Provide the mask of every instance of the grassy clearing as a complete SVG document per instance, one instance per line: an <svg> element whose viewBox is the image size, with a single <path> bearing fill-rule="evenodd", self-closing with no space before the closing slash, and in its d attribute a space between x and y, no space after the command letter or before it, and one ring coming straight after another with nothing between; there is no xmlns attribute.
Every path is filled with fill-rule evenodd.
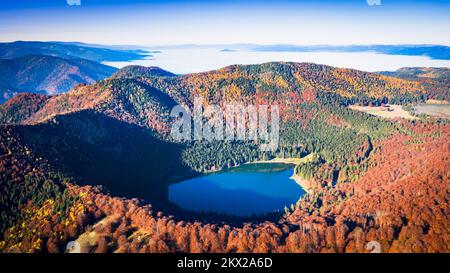
<svg viewBox="0 0 450 273"><path fill-rule="evenodd" d="M434 99L430 99L426 101L426 104L449 104L449 102L445 100L438 100Z"/></svg>
<svg viewBox="0 0 450 273"><path fill-rule="evenodd" d="M413 111L417 114L423 114L434 117L450 119L450 104L422 104L413 107Z"/></svg>
<svg viewBox="0 0 450 273"><path fill-rule="evenodd" d="M356 111L359 111L367 113L371 115L377 116L388 119L402 118L409 119L419 119L417 118L412 115L407 111L403 109L401 105L376 106L368 106L350 105L349 108Z"/></svg>

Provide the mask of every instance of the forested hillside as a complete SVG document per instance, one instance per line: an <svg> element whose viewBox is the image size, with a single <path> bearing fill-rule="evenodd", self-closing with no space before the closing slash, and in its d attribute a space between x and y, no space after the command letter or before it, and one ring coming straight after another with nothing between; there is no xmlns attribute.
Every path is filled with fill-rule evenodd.
<svg viewBox="0 0 450 273"><path fill-rule="evenodd" d="M11 99L0 105L0 119L2 124L19 124L32 116L40 109L44 106L50 97L47 95L26 93L22 93L15 96Z"/></svg>
<svg viewBox="0 0 450 273"><path fill-rule="evenodd" d="M439 68L417 67L405 67L392 72L387 71L385 72L380 72L380 74L399 78L418 82L422 83L428 91L430 98L438 99L443 100L450 100L450 68Z"/></svg>
<svg viewBox="0 0 450 273"><path fill-rule="evenodd" d="M146 67L142 66L130 65L131 66L126 66L122 68L116 73L112 76L118 78L127 78L148 77L152 77L171 76L175 76L175 74L157 67Z"/></svg>
<svg viewBox="0 0 450 273"><path fill-rule="evenodd" d="M84 59L65 59L53 56L39 55L28 55L15 59L0 59L0 86L4 86L7 89L14 90L13 92L5 91L0 98L0 103L9 98L11 98L14 93L29 92L47 94L56 94L65 92L82 83L91 84L97 81L111 76L117 69L115 68Z"/></svg>
<svg viewBox="0 0 450 273"><path fill-rule="evenodd" d="M62 252L68 241L84 236L93 236L94 241L84 246L86 251L107 252L335 252L365 252L366 243L375 240L381 243L383 252L448 252L448 241L449 151L448 140L450 128L447 122L435 119L409 121L384 119L348 109L349 104L409 103L423 101L431 94L423 83L352 70L312 64L282 63L269 63L261 65L233 66L210 72L177 76L155 68L128 67L111 78L89 85L80 85L67 93L54 96L24 95L13 99L0 106L1 131L0 136L1 206L9 208L2 215L0 251ZM168 185L197 174L235 166L252 161L275 158L302 158L307 159L295 167L295 175L300 177L308 193L279 216L279 221L244 224L232 221L193 221L201 218L175 207L167 199L166 192ZM254 141L177 142L168 135L172 119L168 116L172 107L181 103L192 107L194 96L202 96L206 102L223 106L230 102L279 105L281 113L280 142L277 151L263 153ZM165 212L174 212L174 216L165 216Z"/></svg>
<svg viewBox="0 0 450 273"><path fill-rule="evenodd" d="M393 103L405 103L422 99L427 95L424 87L419 83L351 69L345 69L308 63L267 63L259 65L236 65L209 72L184 75L176 78L156 79L149 79L154 85L166 90L176 96L187 90L189 97L200 96L212 103L241 100L245 102L260 100L266 100L270 102L276 99L288 99L292 96L297 99L301 99L299 95L303 94L307 95L311 92L320 93L321 96L332 95L338 95L350 102L360 102L366 104L373 102L380 102L384 100L389 100Z"/></svg>
<svg viewBox="0 0 450 273"><path fill-rule="evenodd" d="M283 108L281 115L294 114L299 104L316 102L316 97L319 103L331 105L346 105L352 103L373 104L388 103L405 103L424 100L427 96L425 88L419 83L355 70L335 68L321 65L302 63L267 63L260 65L230 66L219 70L209 72L176 76L162 70L154 68L127 67L116 73L114 77L90 86L79 86L69 93L53 97L41 110L31 117L30 121L37 122L55 114L64 113L96 107L109 111L120 119L129 119L129 113L118 113L124 110L112 109L117 106L108 105L107 100L115 96L126 96L133 108L132 116L147 116L142 107L149 102L149 97L156 96L164 103L181 103L191 106L195 96L200 96L208 103L223 105L229 102L236 102L262 104L277 104ZM159 113L160 117L167 115Z"/></svg>
<svg viewBox="0 0 450 273"><path fill-rule="evenodd" d="M4 236L0 244L0 250L7 252L57 252L64 251L67 242L85 236L93 239L79 241L83 251L92 252L311 252L367 252L366 246L369 241L380 242L382 252L448 252L448 196L449 192L447 168L449 164L447 140L450 132L448 125L434 126L427 123L410 126L411 135L397 134L375 144L375 150L369 162L370 168L361 178L350 183L340 182L333 186L322 186L304 197L277 223L246 224L242 226L184 221L168 216L139 200L112 197L91 186L80 187L73 185L74 181L50 172L44 160L33 156L33 152L20 144L10 129L2 130L2 154L1 158L2 176L2 189L8 189L8 194L2 194L2 207L10 207L2 215ZM29 191L22 190L24 184Z"/></svg>

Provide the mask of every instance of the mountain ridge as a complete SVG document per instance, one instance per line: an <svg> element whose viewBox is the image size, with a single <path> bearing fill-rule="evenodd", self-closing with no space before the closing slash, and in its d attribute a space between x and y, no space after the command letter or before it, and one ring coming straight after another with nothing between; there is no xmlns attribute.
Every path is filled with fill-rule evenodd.
<svg viewBox="0 0 450 273"><path fill-rule="evenodd" d="M357 70L337 68L329 66L306 63L295 63L273 62L259 65L234 65L211 71L176 76L159 68L151 68L132 66L126 67L120 70L110 78L103 80L92 85L80 85L66 93L50 98L44 107L28 118L26 122L37 122L55 114L90 108L101 108L105 105L111 105L114 94L127 93L126 97L130 98L134 97L135 105L131 108L139 108L137 116L149 116L143 113L144 106L147 102L145 98L156 95L165 97L164 101L170 102L167 106L163 106L166 117L171 108L176 104L192 105L195 96L201 96L209 103L215 103L221 105L228 101L239 101L247 103L253 103L261 99L271 101L277 101L281 105L287 103L292 104L292 96L301 97L304 92L311 91L315 94L322 95L336 95L349 102L361 100L362 104L374 101L380 101L386 98L396 100L416 98L420 99L426 91L419 83ZM130 120L130 113L136 120L136 115L126 111L125 120ZM110 109L112 115L121 116L114 111ZM157 70L157 77L149 74ZM163 131L164 125L156 125ZM132 92L139 92L139 96Z"/></svg>
<svg viewBox="0 0 450 273"><path fill-rule="evenodd" d="M46 55L55 56L67 59L74 58L80 58L98 62L111 61L122 61L139 60L144 58L148 55L143 55L143 50L118 50L106 48L98 48L91 46L85 46L73 44L67 44L56 42L26 41L16 41L14 42L0 43L0 58L16 58L27 55Z"/></svg>
<svg viewBox="0 0 450 273"><path fill-rule="evenodd" d="M110 76L118 70L115 68L84 59L64 59L59 57L42 55L28 55L13 59L0 59L0 85L8 87L10 89L17 90L13 93L30 92L45 94L56 94L65 92L71 89L76 85L83 83L90 84ZM4 98L9 97L10 93L2 95Z"/></svg>

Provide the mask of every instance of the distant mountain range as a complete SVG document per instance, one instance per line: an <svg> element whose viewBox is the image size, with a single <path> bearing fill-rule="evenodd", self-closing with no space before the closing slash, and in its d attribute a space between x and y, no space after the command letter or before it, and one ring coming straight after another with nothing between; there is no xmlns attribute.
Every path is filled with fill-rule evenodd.
<svg viewBox="0 0 450 273"><path fill-rule="evenodd" d="M147 55L148 52L141 50L128 50L107 48L104 46L100 47L96 47L93 45L72 43L50 42L28 41L15 41L17 42L5 43L0 43L0 58L16 58L28 55L45 55L54 56L67 59L76 58L80 58L98 62L111 61L127 61L144 59Z"/></svg>
<svg viewBox="0 0 450 273"><path fill-rule="evenodd" d="M429 57L433 59L450 60L450 47L439 45L356 45L340 46L320 45L310 46L288 45L268 45L266 46L257 46L252 48L252 50L259 51L288 52L373 52L391 55L423 56Z"/></svg>
<svg viewBox="0 0 450 273"><path fill-rule="evenodd" d="M223 49L227 49L231 48L235 51L250 51L273 52L373 52L382 54L393 55L416 56L425 56L433 59L448 60L450 59L450 47L443 45L414 44L414 45L403 44L395 45L314 45L277 44L268 45L252 44L212 44L208 45L188 44L182 45L174 45L158 46L159 49L175 49L179 50L184 49L208 48Z"/></svg>
<svg viewBox="0 0 450 273"><path fill-rule="evenodd" d="M139 60L149 56L155 51L144 50L145 46L131 45L108 45L92 44L77 42L63 42L18 41L7 43L0 43L0 58L14 58L26 55L45 55L58 56L64 58L83 58L99 62L108 61L122 61ZM418 56L426 56L433 59L450 60L450 47L443 45L414 44L414 45L403 44L395 45L303 45L281 44L266 45L252 44L212 44L208 45L186 44L180 45L167 45L155 46L155 48L162 49L177 49L210 48L218 48L224 51L240 51L244 50L249 51L286 52L374 52L382 54L395 55Z"/></svg>
<svg viewBox="0 0 450 273"><path fill-rule="evenodd" d="M91 84L97 81L111 76L117 69L100 63L106 61L127 61L143 59L150 56L148 51L141 50L134 47L127 48L124 46L110 46L89 44L73 42L51 42L29 41L17 41L8 43L0 43L0 103L1 103L19 93L28 92L43 94L55 94L65 92L71 89L76 85L82 83Z"/></svg>
<svg viewBox="0 0 450 273"><path fill-rule="evenodd" d="M0 59L0 103L5 100L11 98L14 94L24 92L30 92L44 94L56 94L68 91L78 84L83 83L91 84L112 75L118 69L89 60L76 58L64 59L59 57L42 55L28 55L12 59Z"/></svg>
<svg viewBox="0 0 450 273"><path fill-rule="evenodd" d="M71 89L76 85L82 83L90 83L109 77L116 72L115 68L99 64L104 61L127 61L145 58L150 51L139 50L137 46L130 46L128 50L126 46L112 46L71 42L34 42L18 41L9 43L0 43L0 69L0 103L10 98L15 94L23 92L28 92L44 94L55 94L65 92ZM284 51L301 52L376 52L386 54L424 56L436 59L450 59L450 47L438 45L362 45L340 46L319 45L315 46L277 45L234 44L232 48L224 45L182 45L159 48L175 48L180 49L184 48L222 46L222 50L231 53L237 50L263 51L276 52ZM381 74L424 83L441 93L440 97L446 96L446 91L441 92L443 87L448 87L448 83L440 81L437 77L427 77L419 76L411 77L411 71L402 70L395 72L381 72ZM113 77L132 78L138 75L142 77L157 76L175 76L174 74L156 67L146 67L130 66L121 70ZM442 79L447 80L447 75Z"/></svg>

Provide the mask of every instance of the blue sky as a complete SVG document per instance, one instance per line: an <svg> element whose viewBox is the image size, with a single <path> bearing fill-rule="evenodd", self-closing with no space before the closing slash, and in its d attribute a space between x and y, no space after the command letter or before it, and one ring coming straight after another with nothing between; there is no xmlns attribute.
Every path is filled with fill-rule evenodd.
<svg viewBox="0 0 450 273"><path fill-rule="evenodd" d="M270 1L193 1L179 0L175 1L111 0L81 0L81 6L68 5L67 2L76 0L52 0L26 1L0 1L0 41L29 40L42 40L79 41L91 43L116 44L155 45L184 44L188 43L201 44L249 43L268 44L435 44L450 45L450 1L429 1L381 0L381 5L371 6L364 0L318 1L311 0L299 1L286 0Z"/></svg>

